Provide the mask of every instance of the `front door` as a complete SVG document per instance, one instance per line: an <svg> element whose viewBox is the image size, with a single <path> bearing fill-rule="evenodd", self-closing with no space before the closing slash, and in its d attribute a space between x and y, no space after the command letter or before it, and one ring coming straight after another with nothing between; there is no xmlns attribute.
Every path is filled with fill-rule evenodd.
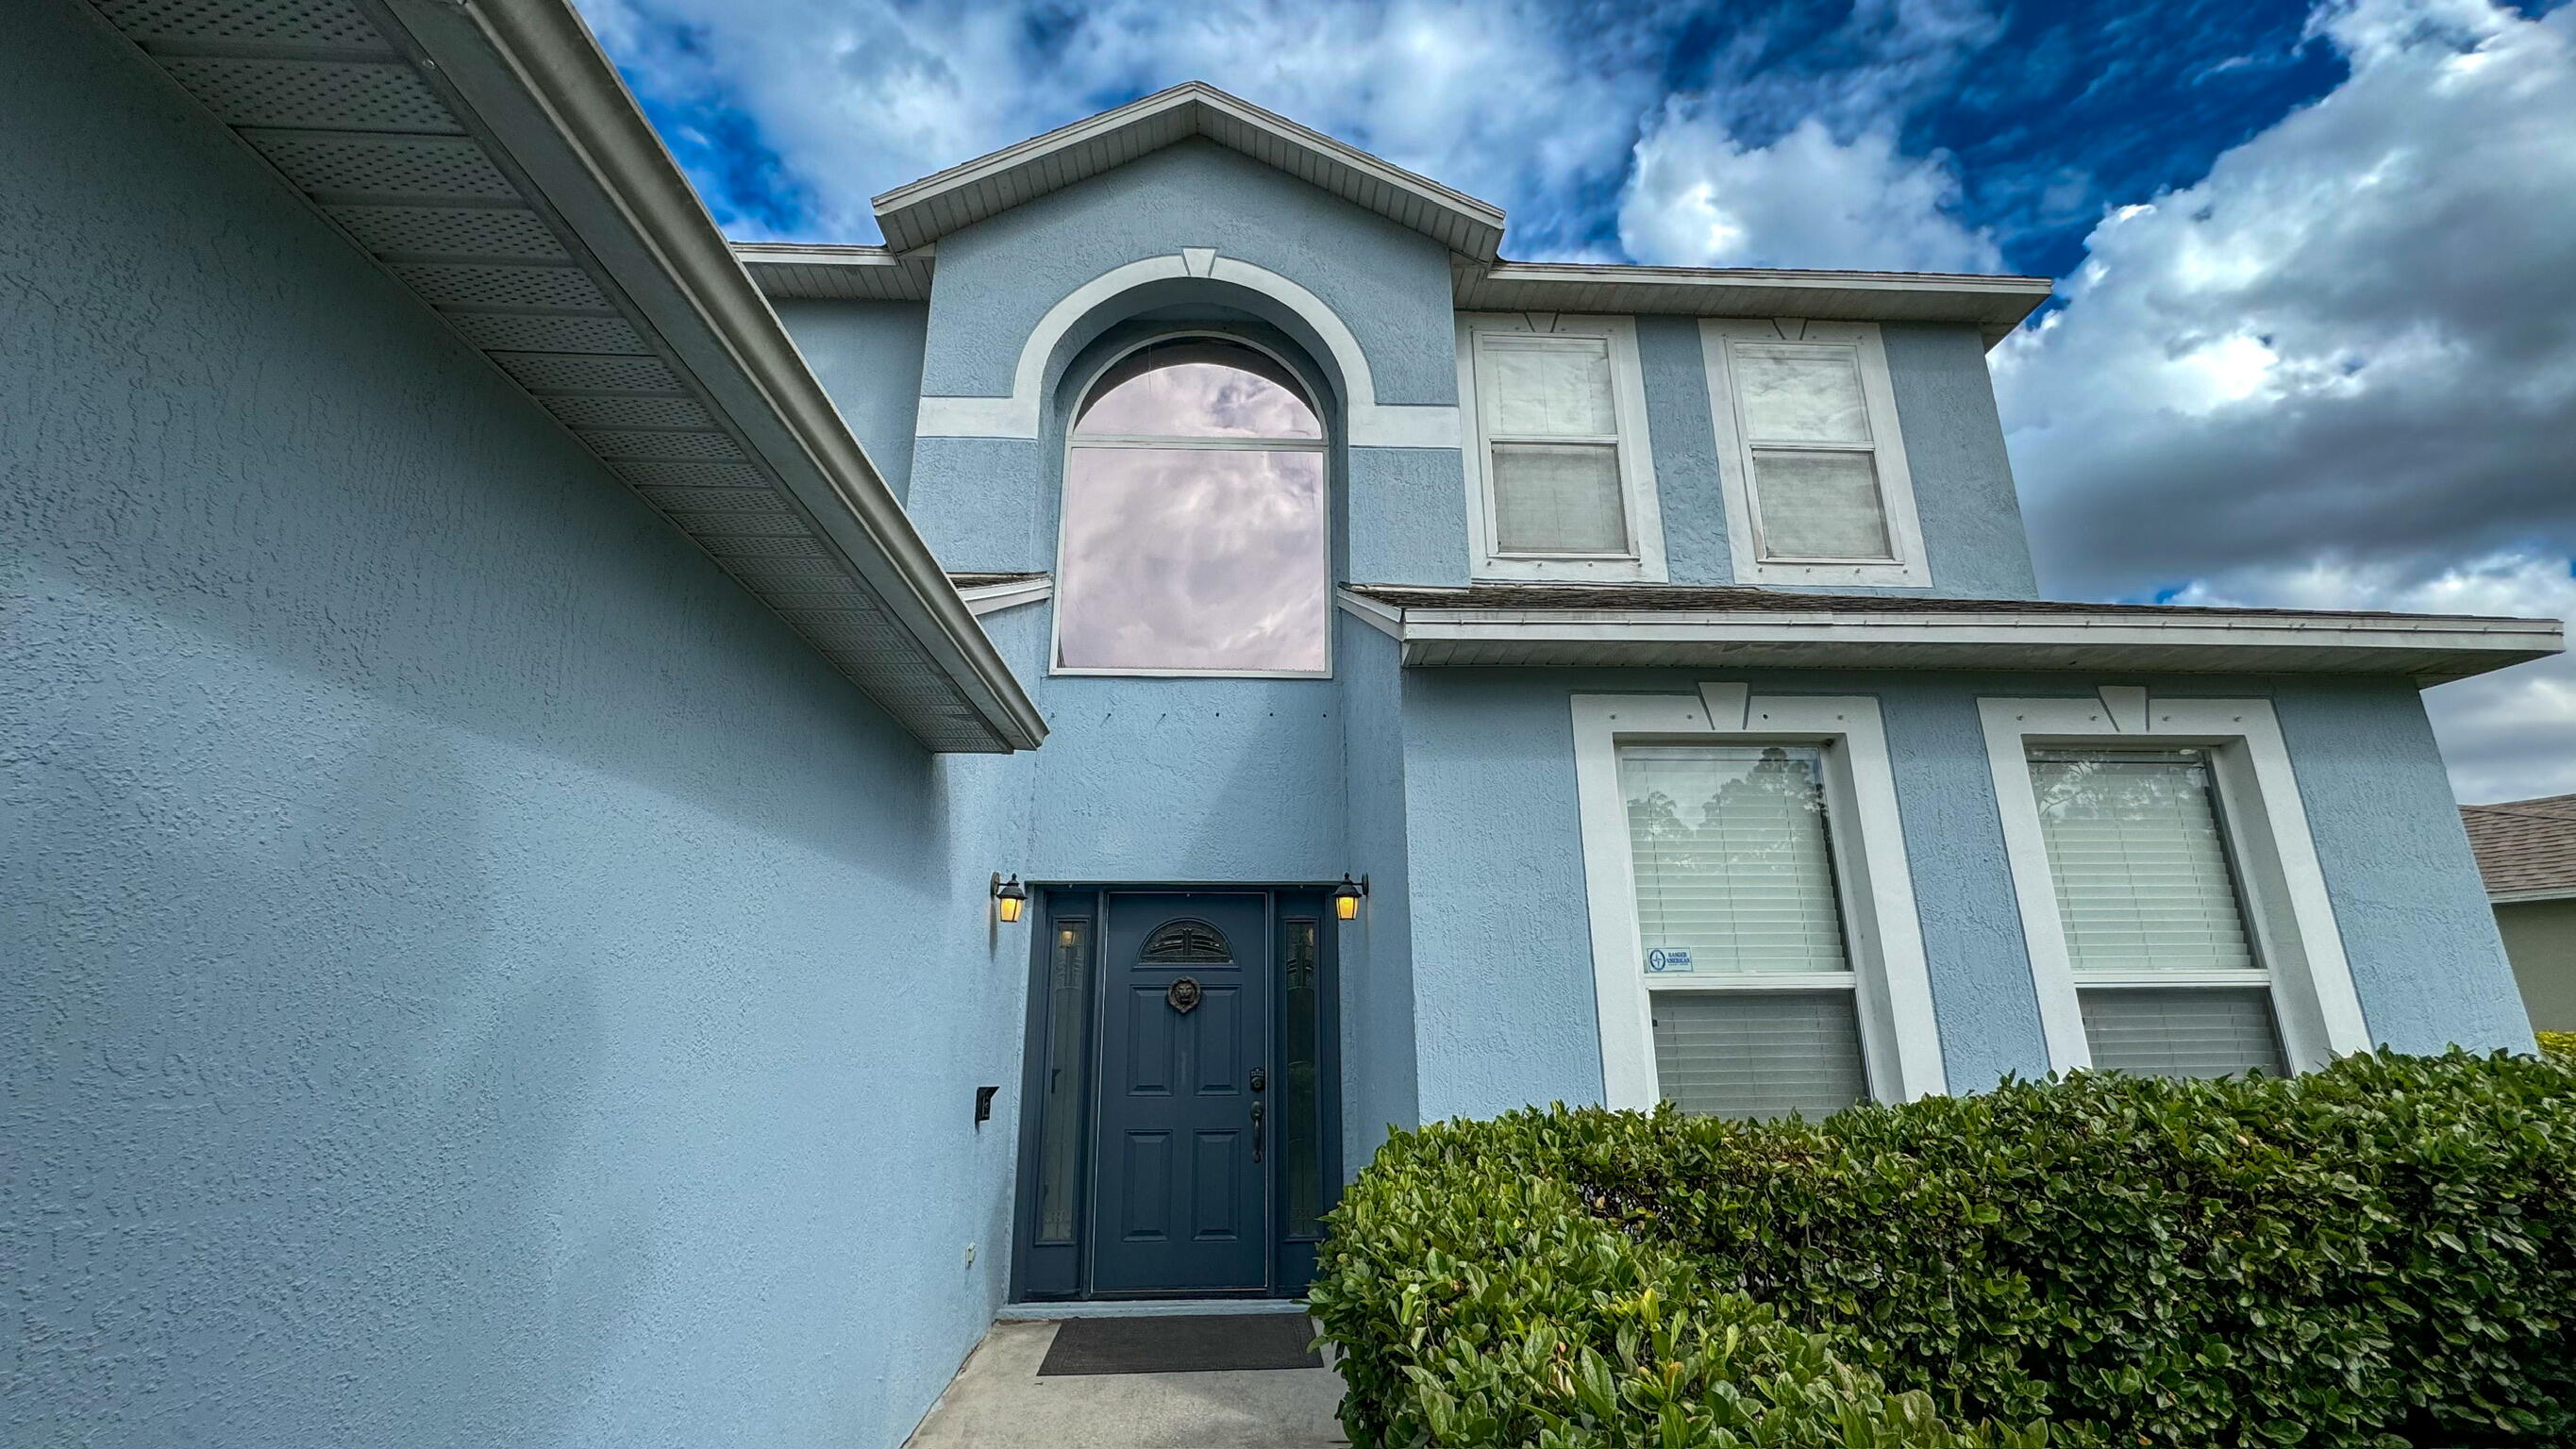
<svg viewBox="0 0 2576 1449"><path fill-rule="evenodd" d="M1256 893L1109 893L1106 906L1105 960L1091 1274L1095 1293L1256 1291L1266 1286L1270 1239L1265 1179L1270 984L1266 896Z"/></svg>
<svg viewBox="0 0 2576 1449"><path fill-rule="evenodd" d="M1021 1299L1302 1294L1339 1180L1335 941L1328 901L1319 888L1046 887L1034 925L1013 1291Z"/></svg>

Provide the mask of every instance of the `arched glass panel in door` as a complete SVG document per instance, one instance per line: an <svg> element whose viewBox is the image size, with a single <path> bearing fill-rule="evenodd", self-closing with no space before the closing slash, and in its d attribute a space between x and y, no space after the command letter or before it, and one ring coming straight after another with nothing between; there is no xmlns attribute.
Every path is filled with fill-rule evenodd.
<svg viewBox="0 0 2576 1449"><path fill-rule="evenodd" d="M1241 344L1197 339L1152 345L1121 359L1093 384L1070 430L1063 496L1063 531L1057 581L1056 666L1066 672L1321 675L1327 671L1329 552L1326 499L1326 444L1321 417L1292 374L1269 356Z"/></svg>

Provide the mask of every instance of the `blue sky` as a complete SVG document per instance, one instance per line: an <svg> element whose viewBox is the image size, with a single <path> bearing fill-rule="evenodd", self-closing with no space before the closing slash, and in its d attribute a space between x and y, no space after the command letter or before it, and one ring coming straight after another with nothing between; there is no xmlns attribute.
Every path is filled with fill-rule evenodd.
<svg viewBox="0 0 2576 1449"><path fill-rule="evenodd" d="M865 0L581 0L584 11L721 221L737 238L875 241L870 194L1184 79L1203 79L1508 209L1507 255L1685 264L2021 271L2061 280L2050 313L1993 353L1998 395L2046 589L2056 596L2569 616L2576 606L2576 25L2564 5L2465 0L2106 0L2093 4L1894 0L1739 5L1448 0L1107 0L976 5ZM2558 662L2435 690L2430 702L2463 799L2576 791L2576 668Z"/></svg>

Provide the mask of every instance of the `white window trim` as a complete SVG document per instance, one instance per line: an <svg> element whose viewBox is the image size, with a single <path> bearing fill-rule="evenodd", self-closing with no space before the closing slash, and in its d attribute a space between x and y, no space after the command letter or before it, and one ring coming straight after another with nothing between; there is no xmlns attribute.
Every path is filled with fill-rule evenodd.
<svg viewBox="0 0 2576 1449"><path fill-rule="evenodd" d="M1460 313L1456 321L1458 383L1464 443L1462 457L1473 577L1480 580L1578 582L1667 582L1668 574L1634 318L1543 313ZM1492 502L1487 480L1490 445L1478 393L1476 360L1478 335L1498 333L1596 337L1608 340L1612 365L1614 407L1618 421L1621 482L1632 550L1624 556L1503 554L1495 550Z"/></svg>
<svg viewBox="0 0 2576 1449"><path fill-rule="evenodd" d="M1325 679L1333 677L1335 623L1333 565L1333 490L1331 458L1332 421L1303 384L1306 373L1275 350L1253 340L1224 333L1178 330L1139 340L1098 363L1069 394L1078 409L1113 366L1139 351L1178 340L1203 339L1260 352L1302 383L1300 389L1322 425L1323 437L1314 440L1222 437L1194 438L1133 435L1095 435L1077 443L1072 417L1067 418L1057 472L1055 570L1048 578L1048 596L1057 600L1049 615L1048 672L1049 676L1162 678ZM1139 448L1216 451L1272 451L1313 452L1325 457L1321 570L1326 581L1323 627L1324 665L1318 670L1267 670L1068 666L1062 663L1061 632L1063 605L1053 583L1063 577L1067 522L1064 497L1076 447Z"/></svg>
<svg viewBox="0 0 2576 1449"><path fill-rule="evenodd" d="M1799 319L1702 319L1701 339L1717 448L1735 583L1929 587L1933 581L1923 546L1912 482L1880 330L1876 323L1806 321ZM1735 343L1779 344L1784 342L1847 346L1855 348L1893 559L1885 561L1794 562L1767 560L1762 546L1752 456L1732 378L1731 349Z"/></svg>
<svg viewBox="0 0 2576 1449"><path fill-rule="evenodd" d="M1572 698L1577 777L1606 1105L1649 1110L1661 1099L1626 817L1615 750L1622 741L1823 744L1824 786L1836 879L1854 971L1848 973L1660 978L1653 990L1822 988L1845 980L1854 983L1868 1079L1878 1101L1903 1101L1946 1092L1946 1081L1888 748L1877 700L1869 696L1752 696L1741 683L1707 683L1693 696L1577 695Z"/></svg>
<svg viewBox="0 0 2576 1449"><path fill-rule="evenodd" d="M2004 836L2052 1070L2069 1072L2092 1064L2027 759L2032 748L2197 747L2208 749L2212 780L2261 970L2247 973L2176 973L2156 985L2269 984L2286 1057L2295 1072L2322 1066L2334 1056L2369 1050L2371 1043L2286 748L2271 702L2263 699L2152 699L2138 686L2103 686L2095 698L1981 699L1979 705ZM2089 985L2132 986L2148 984L2125 975Z"/></svg>

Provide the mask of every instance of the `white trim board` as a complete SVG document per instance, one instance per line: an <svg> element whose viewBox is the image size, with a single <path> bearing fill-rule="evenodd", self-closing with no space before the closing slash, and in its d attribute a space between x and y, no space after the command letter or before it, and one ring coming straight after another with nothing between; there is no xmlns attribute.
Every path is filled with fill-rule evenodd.
<svg viewBox="0 0 2576 1449"><path fill-rule="evenodd" d="M1028 604L1041 602L1051 597L1053 584L1051 576L1042 574L1026 578L960 588L959 593L973 615L980 617Z"/></svg>
<svg viewBox="0 0 2576 1449"><path fill-rule="evenodd" d="M1904 1101L1947 1091L1928 973L1884 728L1875 697L1753 696L1743 684L1711 682L1696 695L1574 695L1571 708L1605 1098L1610 1108L1651 1108L1658 1100L1649 993L1641 956L1625 808L1615 752L1621 740L1824 743L1828 819L1836 821L1834 862L1859 992L1859 1016L1872 1093L1880 1101Z"/></svg>
<svg viewBox="0 0 2576 1449"><path fill-rule="evenodd" d="M1721 610L1526 609L1385 603L1344 592L1376 625L1401 641L1408 666L1597 665L1655 667L1818 667L1892 669L2116 670L2131 673L2316 673L2393 675L2427 684L2468 677L2559 652L2564 641L2557 621L2428 616L2232 615L2197 618L2118 611L1962 612L1926 598L1920 610Z"/></svg>
<svg viewBox="0 0 2576 1449"><path fill-rule="evenodd" d="M2371 1042L2273 704L2263 699L2146 698L2144 715L2126 719L2128 697L1980 699L1979 707L1997 803L2051 1065L2058 1072L2087 1067L2091 1058L2026 756L2035 746L2128 744L2207 747L2232 855L2240 872L2249 932L2266 971L2286 1054L2294 1071L2315 1068L2337 1055L2369 1050Z"/></svg>
<svg viewBox="0 0 2576 1449"><path fill-rule="evenodd" d="M1036 439L1041 433L1046 368L1058 344L1084 318L1122 293L1154 282L1197 276L1262 294L1297 314L1321 340L1340 376L1346 437L1350 446L1456 449L1460 438L1460 409L1450 405L1383 405L1377 402L1370 363L1353 333L1331 308L1302 285L1259 266L1217 254L1214 248L1192 247L1116 267L1069 292L1044 314L1024 342L1014 368L1012 390L1007 397L924 395L919 402L916 431L918 437L990 437Z"/></svg>

